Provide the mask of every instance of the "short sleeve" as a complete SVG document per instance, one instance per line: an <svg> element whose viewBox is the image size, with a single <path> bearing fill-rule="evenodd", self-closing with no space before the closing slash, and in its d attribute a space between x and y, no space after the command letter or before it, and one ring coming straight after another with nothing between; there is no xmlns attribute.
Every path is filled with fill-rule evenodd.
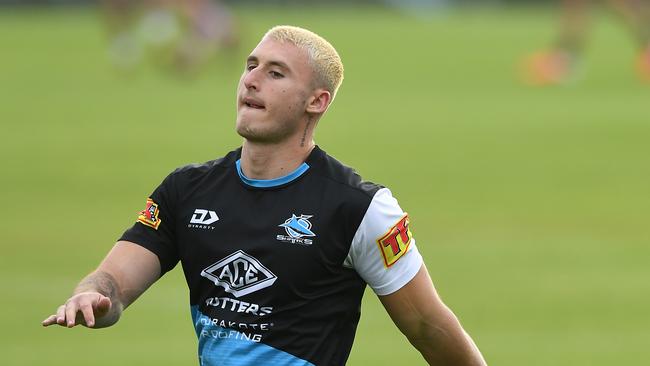
<svg viewBox="0 0 650 366"><path fill-rule="evenodd" d="M383 188L376 192L353 238L349 252L344 264L355 269L376 294L382 296L395 292L408 283L416 275L422 264L422 258L416 247L415 242L409 227L409 217L400 207L397 201L392 195L389 189Z"/></svg>
<svg viewBox="0 0 650 366"><path fill-rule="evenodd" d="M130 228L126 230L119 240L123 240L135 243L149 250L158 256L161 267L161 275L174 268L179 260L178 251L176 245L174 217L176 202L176 196L173 182L174 180L174 173L172 173L156 188L149 198L147 198L144 210L140 212L135 224Z"/></svg>

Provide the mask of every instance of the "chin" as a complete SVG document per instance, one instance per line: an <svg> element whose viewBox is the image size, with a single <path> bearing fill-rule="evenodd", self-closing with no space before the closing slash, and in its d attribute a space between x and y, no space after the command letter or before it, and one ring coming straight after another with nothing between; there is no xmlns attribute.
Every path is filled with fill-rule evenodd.
<svg viewBox="0 0 650 366"><path fill-rule="evenodd" d="M269 138L270 137L268 133L259 129L251 128L247 123L238 124L236 130L239 135L249 141L256 142L268 142Z"/></svg>
<svg viewBox="0 0 650 366"><path fill-rule="evenodd" d="M283 142L288 139L291 135L290 131L283 129L272 130L260 129L254 129L247 126L238 126L237 133L248 141L263 144L278 144Z"/></svg>
<svg viewBox="0 0 650 366"><path fill-rule="evenodd" d="M256 128L252 128L253 122L245 119L242 119L238 118L236 122L236 132L241 136L247 138L256 134L255 132Z"/></svg>

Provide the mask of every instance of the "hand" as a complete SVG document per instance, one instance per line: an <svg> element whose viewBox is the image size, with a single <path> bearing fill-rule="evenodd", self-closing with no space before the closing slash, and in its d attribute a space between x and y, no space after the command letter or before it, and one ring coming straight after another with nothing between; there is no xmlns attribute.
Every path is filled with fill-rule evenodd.
<svg viewBox="0 0 650 366"><path fill-rule="evenodd" d="M94 327L96 323L96 319L103 317L108 313L112 306L111 299L97 292L83 292L73 296L67 300L65 304L60 306L55 314L43 320L42 325L47 327L51 325L56 324L70 328L79 324L90 328Z"/></svg>

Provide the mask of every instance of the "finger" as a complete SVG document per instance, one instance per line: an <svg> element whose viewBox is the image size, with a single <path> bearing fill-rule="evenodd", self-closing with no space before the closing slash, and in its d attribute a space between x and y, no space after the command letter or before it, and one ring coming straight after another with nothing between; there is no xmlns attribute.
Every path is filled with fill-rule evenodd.
<svg viewBox="0 0 650 366"><path fill-rule="evenodd" d="M87 327L93 327L95 323L95 317L93 311L93 307L88 303L83 303L85 304L81 304L80 309L83 315L83 319Z"/></svg>
<svg viewBox="0 0 650 366"><path fill-rule="evenodd" d="M112 305L111 299L105 296L101 295L99 299L95 305L95 313L98 317L101 316L105 315L110 309Z"/></svg>
<svg viewBox="0 0 650 366"><path fill-rule="evenodd" d="M62 325L66 324L65 323L65 310L66 306L65 305L61 305L57 310L56 319L57 324Z"/></svg>
<svg viewBox="0 0 650 366"><path fill-rule="evenodd" d="M76 302L74 301L70 301L72 302L67 303L65 309L66 326L70 328L74 326L75 324L76 314L78 310L78 306Z"/></svg>
<svg viewBox="0 0 650 366"><path fill-rule="evenodd" d="M56 314L53 314L42 321L42 325L46 327L50 325L55 324L56 322L57 317Z"/></svg>

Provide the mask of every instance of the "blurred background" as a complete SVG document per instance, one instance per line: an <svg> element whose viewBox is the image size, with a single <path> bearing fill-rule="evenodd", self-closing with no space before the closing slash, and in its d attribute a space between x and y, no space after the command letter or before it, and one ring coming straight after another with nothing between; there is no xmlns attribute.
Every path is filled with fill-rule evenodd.
<svg viewBox="0 0 650 366"><path fill-rule="evenodd" d="M650 265L650 168L650 85L645 77L646 25L642 10L616 9L616 1L562 3L555 1L221 1L107 1L0 1L0 245L1 365L196 365L196 339L191 323L186 285L179 266L151 288L124 315L118 326L103 330L44 328L39 323L67 298L78 281L96 266L124 230L132 224L150 192L177 166L219 158L242 142L234 130L236 85L247 55L267 29L277 24L301 25L320 34L337 46L346 67L346 78L336 100L317 130L316 142L326 151L357 170L367 179L390 187L412 219L412 229L439 293L457 314L491 365L650 365ZM424 361L392 324L372 292L368 291L349 365L424 365Z"/></svg>

